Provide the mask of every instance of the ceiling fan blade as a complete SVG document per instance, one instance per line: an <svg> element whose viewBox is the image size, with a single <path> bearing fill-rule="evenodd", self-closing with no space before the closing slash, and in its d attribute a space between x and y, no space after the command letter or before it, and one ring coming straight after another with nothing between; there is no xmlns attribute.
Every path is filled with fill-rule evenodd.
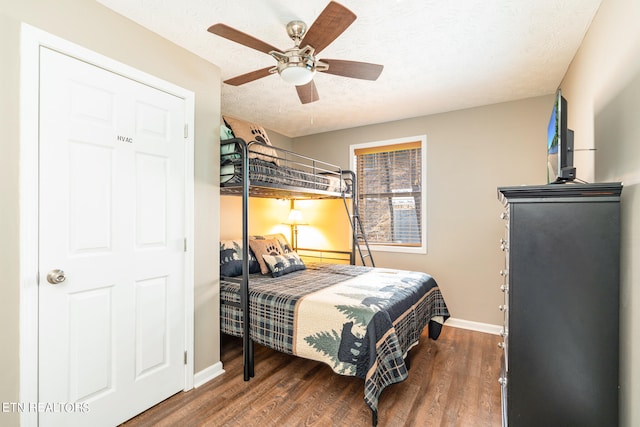
<svg viewBox="0 0 640 427"><path fill-rule="evenodd" d="M224 83L235 86L237 86L259 79L267 76L271 74L269 70L274 67L267 67L262 69L257 70L238 76L232 78L224 81Z"/></svg>
<svg viewBox="0 0 640 427"><path fill-rule="evenodd" d="M324 49L346 30L356 19L356 15L351 11L338 3L331 1L310 27L300 44L303 47L309 45L315 49L315 55Z"/></svg>
<svg viewBox="0 0 640 427"><path fill-rule="evenodd" d="M329 68L323 72L336 75L353 78L375 81L380 75L384 67L383 65L362 62L342 60L332 59L322 59L321 61L329 64Z"/></svg>
<svg viewBox="0 0 640 427"><path fill-rule="evenodd" d="M308 83L300 86L296 86L297 93L302 104L305 104L317 101L319 100L317 89L313 80Z"/></svg>
<svg viewBox="0 0 640 427"><path fill-rule="evenodd" d="M271 51L281 51L277 48L254 37L221 23L217 23L208 28L209 32L240 44L267 54Z"/></svg>

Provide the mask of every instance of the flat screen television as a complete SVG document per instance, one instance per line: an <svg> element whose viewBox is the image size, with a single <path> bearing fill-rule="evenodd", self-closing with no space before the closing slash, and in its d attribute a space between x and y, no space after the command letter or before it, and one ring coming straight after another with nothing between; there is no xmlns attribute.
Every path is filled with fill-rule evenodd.
<svg viewBox="0 0 640 427"><path fill-rule="evenodd" d="M558 89L555 97L554 104L548 126L547 151L547 183L562 183L572 181L576 178L576 170L573 166L574 138L573 131L567 128L567 123L568 111L566 99L563 97L560 89Z"/></svg>

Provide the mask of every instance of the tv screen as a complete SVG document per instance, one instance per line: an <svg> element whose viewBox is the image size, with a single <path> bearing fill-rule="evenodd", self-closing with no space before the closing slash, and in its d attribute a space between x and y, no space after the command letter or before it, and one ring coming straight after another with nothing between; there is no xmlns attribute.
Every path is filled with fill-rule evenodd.
<svg viewBox="0 0 640 427"><path fill-rule="evenodd" d="M547 139L547 183L560 183L575 180L575 169L573 166L573 131L567 128L567 101L562 95L561 90L557 89L552 111L548 126Z"/></svg>

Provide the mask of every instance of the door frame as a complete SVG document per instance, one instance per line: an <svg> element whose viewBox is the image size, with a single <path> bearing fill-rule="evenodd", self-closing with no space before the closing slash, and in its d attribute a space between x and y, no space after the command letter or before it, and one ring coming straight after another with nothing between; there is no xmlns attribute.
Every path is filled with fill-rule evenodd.
<svg viewBox="0 0 640 427"><path fill-rule="evenodd" d="M188 130L185 137L185 224L186 244L184 277L185 337L184 349L187 353L184 375L184 391L194 387L194 190L194 136L195 94L190 91L92 51L22 22L20 46L20 118L19 207L20 259L19 272L20 276L19 339L19 352L20 368L19 372L20 402L29 403L38 402L38 274L38 245L39 141L38 119L39 113L39 71L40 67L39 52L41 47L46 47L120 75L158 89L185 100L185 122ZM20 425L25 426L38 426L38 411L23 411L20 416Z"/></svg>

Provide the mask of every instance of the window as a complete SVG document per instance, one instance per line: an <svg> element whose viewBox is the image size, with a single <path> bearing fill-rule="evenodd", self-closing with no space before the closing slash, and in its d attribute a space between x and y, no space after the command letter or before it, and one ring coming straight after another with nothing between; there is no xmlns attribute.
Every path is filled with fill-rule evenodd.
<svg viewBox="0 0 640 427"><path fill-rule="evenodd" d="M426 175L426 135L396 140L353 145L351 147L354 169L357 175L359 215L368 241L372 250L378 250L421 253L426 253L426 200L423 179Z"/></svg>

